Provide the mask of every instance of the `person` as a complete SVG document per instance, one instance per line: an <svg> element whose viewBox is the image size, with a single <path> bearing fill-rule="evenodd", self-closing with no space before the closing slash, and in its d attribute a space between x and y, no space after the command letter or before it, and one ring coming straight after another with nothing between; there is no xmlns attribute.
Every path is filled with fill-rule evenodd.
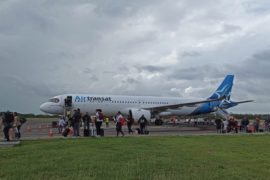
<svg viewBox="0 0 270 180"><path fill-rule="evenodd" d="M20 139L21 135L20 130L22 124L21 123L20 117L18 116L17 112L15 112L13 113L14 119L14 121L13 126L15 130L15 137L16 139Z"/></svg>
<svg viewBox="0 0 270 180"><path fill-rule="evenodd" d="M95 123L96 126L97 136L100 136L101 134L101 129L102 123L104 119L104 116L101 109L96 109L96 125Z"/></svg>
<svg viewBox="0 0 270 180"><path fill-rule="evenodd" d="M255 131L255 132L259 132L260 124L260 120L257 116L254 123Z"/></svg>
<svg viewBox="0 0 270 180"><path fill-rule="evenodd" d="M64 116L61 116L58 121L58 127L59 133L60 135L63 131L64 126L65 128L66 123L64 119Z"/></svg>
<svg viewBox="0 0 270 180"><path fill-rule="evenodd" d="M85 112L87 113L83 116L84 130L89 130L90 116L88 112Z"/></svg>
<svg viewBox="0 0 270 180"><path fill-rule="evenodd" d="M133 120L132 116L128 115L127 120L128 133L130 134L131 132L133 134L132 126L134 122L134 118Z"/></svg>
<svg viewBox="0 0 270 180"><path fill-rule="evenodd" d="M93 138L94 137L97 135L96 132L96 128L94 123L96 122L96 117L94 116L95 117L90 117L90 134Z"/></svg>
<svg viewBox="0 0 270 180"><path fill-rule="evenodd" d="M222 124L221 126L222 122L221 119L216 119L215 121L217 133L222 133Z"/></svg>
<svg viewBox="0 0 270 180"><path fill-rule="evenodd" d="M248 116L244 116L244 117L241 121L242 132L248 132L248 129L249 121L247 117Z"/></svg>
<svg viewBox="0 0 270 180"><path fill-rule="evenodd" d="M228 121L229 120L225 119L223 121L223 132L226 133L227 133L228 125Z"/></svg>
<svg viewBox="0 0 270 180"><path fill-rule="evenodd" d="M194 127L198 127L198 119L195 119L194 122Z"/></svg>
<svg viewBox="0 0 270 180"><path fill-rule="evenodd" d="M265 131L268 132L269 132L270 128L269 130L270 126L269 128L270 124L270 121L269 116L265 121Z"/></svg>
<svg viewBox="0 0 270 180"><path fill-rule="evenodd" d="M75 113L73 115L73 119L72 117L74 124L73 122L74 127L73 125L74 132L73 136L80 136L80 131L79 133L80 129L80 125L81 117L80 109L75 110Z"/></svg>
<svg viewBox="0 0 270 180"><path fill-rule="evenodd" d="M14 117L13 114L8 111L5 113L4 112L3 121L4 128L3 130L6 141L10 141L9 131L12 127L14 121Z"/></svg>
<svg viewBox="0 0 270 180"><path fill-rule="evenodd" d="M109 117L106 117L105 119L106 127L109 128Z"/></svg>
<svg viewBox="0 0 270 180"><path fill-rule="evenodd" d="M237 128L238 124L238 123L232 115L229 119L229 120L228 124L229 122L228 127L228 132L230 132L234 130L236 134L237 132L238 134L238 126Z"/></svg>
<svg viewBox="0 0 270 180"><path fill-rule="evenodd" d="M145 134L145 128L147 123L147 119L145 118L144 114L139 118L138 122L140 125L140 132L141 134Z"/></svg>
<svg viewBox="0 0 270 180"><path fill-rule="evenodd" d="M124 119L120 111L119 110L115 118L116 124L117 137L119 134L120 131L123 137L125 135L123 131L122 132L122 127Z"/></svg>

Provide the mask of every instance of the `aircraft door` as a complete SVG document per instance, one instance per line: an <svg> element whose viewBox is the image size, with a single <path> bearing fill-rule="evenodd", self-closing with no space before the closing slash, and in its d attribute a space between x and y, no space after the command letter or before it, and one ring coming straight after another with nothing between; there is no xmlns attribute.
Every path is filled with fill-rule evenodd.
<svg viewBox="0 0 270 180"><path fill-rule="evenodd" d="M67 96L64 100L65 104L65 108L71 108L72 106L72 96Z"/></svg>

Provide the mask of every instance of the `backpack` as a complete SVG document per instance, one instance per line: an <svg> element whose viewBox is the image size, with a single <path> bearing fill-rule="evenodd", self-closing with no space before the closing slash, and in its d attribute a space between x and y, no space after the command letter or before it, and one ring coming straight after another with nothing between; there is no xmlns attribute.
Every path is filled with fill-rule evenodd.
<svg viewBox="0 0 270 180"><path fill-rule="evenodd" d="M27 121L26 118L20 118L20 123L23 124Z"/></svg>
<svg viewBox="0 0 270 180"><path fill-rule="evenodd" d="M119 119L121 120L119 120L121 125L123 126L125 124L125 120L122 116L122 118Z"/></svg>
<svg viewBox="0 0 270 180"><path fill-rule="evenodd" d="M9 113L11 112L6 112L8 113L5 113L4 123L7 125L12 125L13 121L14 123L14 118L13 114Z"/></svg>
<svg viewBox="0 0 270 180"><path fill-rule="evenodd" d="M104 116L102 112L99 112L99 119L102 120L104 119Z"/></svg>

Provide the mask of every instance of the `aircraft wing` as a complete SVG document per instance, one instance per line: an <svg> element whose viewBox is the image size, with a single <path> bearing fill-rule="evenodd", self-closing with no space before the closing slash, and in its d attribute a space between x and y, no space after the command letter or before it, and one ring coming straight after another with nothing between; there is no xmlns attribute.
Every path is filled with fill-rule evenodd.
<svg viewBox="0 0 270 180"><path fill-rule="evenodd" d="M195 107L200 104L210 102L217 101L219 101L225 98L220 98L218 99L209 99L201 101L190 102L188 103L175 104L171 105L159 106L143 108L141 109L156 111L163 111L169 109L174 109L186 106L191 107Z"/></svg>

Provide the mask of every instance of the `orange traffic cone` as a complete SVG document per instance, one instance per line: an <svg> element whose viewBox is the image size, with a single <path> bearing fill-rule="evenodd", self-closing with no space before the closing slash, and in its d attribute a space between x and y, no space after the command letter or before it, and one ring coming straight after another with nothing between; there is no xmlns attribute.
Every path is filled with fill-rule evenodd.
<svg viewBox="0 0 270 180"><path fill-rule="evenodd" d="M48 136L51 137L53 136L53 132L51 128L48 133Z"/></svg>

